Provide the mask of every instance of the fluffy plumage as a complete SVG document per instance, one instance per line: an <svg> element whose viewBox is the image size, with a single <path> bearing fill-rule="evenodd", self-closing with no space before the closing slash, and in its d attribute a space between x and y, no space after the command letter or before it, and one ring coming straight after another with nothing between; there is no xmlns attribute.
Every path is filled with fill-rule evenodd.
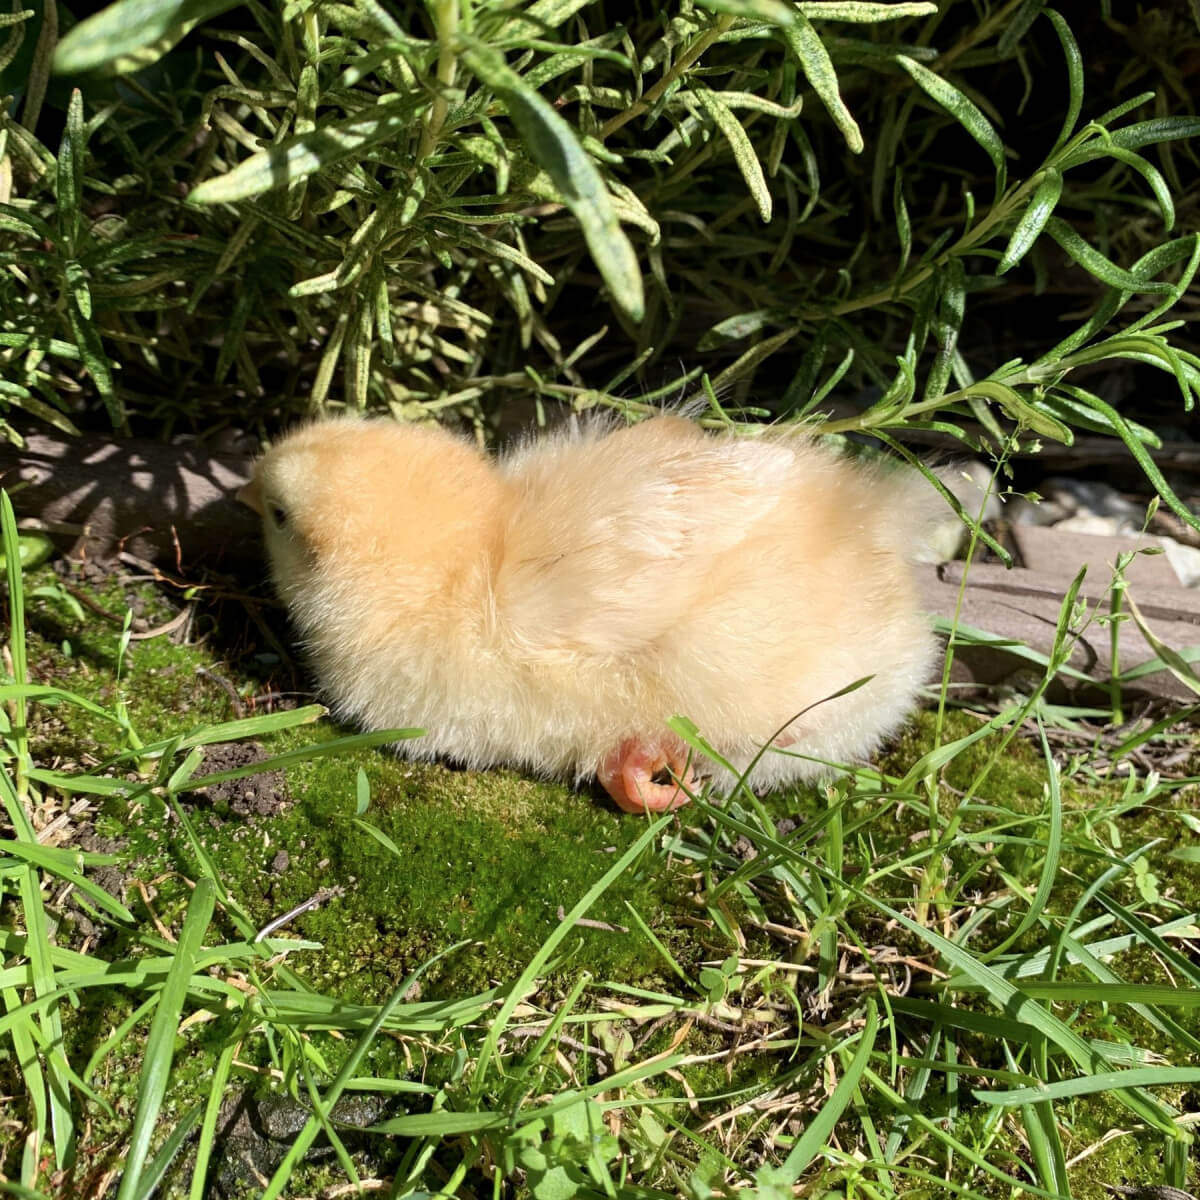
<svg viewBox="0 0 1200 1200"><path fill-rule="evenodd" d="M674 784L653 779L664 765L690 783L699 772L728 784L711 762L692 763L663 725L674 713L689 715L714 748L741 769L792 716L807 708L755 767L751 783L763 788L820 773L823 763L860 759L903 720L932 663L934 640L920 611L909 561L935 508L919 475L856 465L795 434L747 438L707 434L679 416L660 416L628 428L595 427L531 442L498 462L444 429L348 418L319 422L291 434L265 455L243 497L262 513L273 576L338 714L370 728L421 726L428 734L398 748L414 758L446 757L474 767L505 764L578 780L595 774L623 808L666 808L682 799ZM867 674L873 680L853 694L818 703Z"/></svg>

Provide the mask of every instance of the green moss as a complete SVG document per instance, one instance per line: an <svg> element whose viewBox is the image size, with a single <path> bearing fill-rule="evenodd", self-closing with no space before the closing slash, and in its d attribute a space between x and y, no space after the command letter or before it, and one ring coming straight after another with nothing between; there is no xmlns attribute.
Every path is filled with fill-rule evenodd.
<svg viewBox="0 0 1200 1200"><path fill-rule="evenodd" d="M764 798L763 809L802 853L795 876L783 875L744 841L690 812L681 813L672 856L653 846L586 914L595 923L570 933L540 981L536 1003L550 1007L585 969L595 979L700 1000L700 993L672 973L628 912L631 904L697 985L703 964L735 955L779 966L732 978L723 1008L681 1036L682 1018L644 1029L625 1023L570 1029L589 1046L621 1047L625 1063L675 1051L692 1057L680 1078L657 1076L641 1087L643 1096L725 1097L700 1110L706 1118L784 1083L818 1104L823 1041L804 1041L797 1053L725 1053L803 1012L807 1028L834 1028L861 1008L863 981L847 987L841 976L854 943L929 958L919 938L892 927L833 875L822 875L825 897L800 895L794 882L838 865L841 879L909 911L927 872L937 867L944 892L930 911L941 921L1006 895L1018 881L1026 897L995 909L972 936L977 952L1001 940L1022 916L1044 860L1049 814L1041 749L1021 735L996 756L996 737L975 743L949 764L933 794L800 789ZM379 1001L416 967L455 942L469 943L421 978L420 999L457 998L515 979L577 899L641 833L642 822L617 814L601 796L503 771L470 772L404 761L385 749L301 761L267 780L265 809L245 811L238 785L182 794L181 808L231 898L232 911L219 911L206 944L243 938L233 913L244 912L251 932L331 888L323 903L291 919L280 934L321 943L288 955L288 966L316 992L346 1003ZM197 668L219 675L244 696L261 689L252 661L220 659L210 645L175 646L165 636L132 643L115 678L120 626L91 619L74 626L58 601L42 599L30 604L29 650L35 676L115 709L119 698L141 743L234 718L228 692ZM1090 881L1130 847L1160 838L1146 859L1164 901L1148 903L1131 872L1107 891L1155 923L1200 900L1194 869L1167 854L1187 841L1186 794L1158 794L1150 804L1130 805L1125 784L1079 771L1062 779L1064 846L1047 915L1059 922ZM161 795L145 790L136 798L96 798L80 820L120 846L127 886L111 883L135 912L142 929L107 933L104 956L139 955L156 944L151 919L176 930L202 866L188 834ZM452 1108L478 1103L467 1091L479 1034L463 1032L441 1043L383 1037L374 1043L359 1073L444 1084ZM262 1029L242 1044L236 1082L269 1096L303 1053L320 1085L336 1071L353 1040ZM131 748L130 733L68 704L33 707L37 759L74 771ZM101 1063L94 1081L117 1112L113 1121L94 1109L92 1154L126 1135L140 1072L145 1021ZM189 1026L178 1045L171 1087L175 1116L205 1096L211 1069L235 1019L228 1014ZM1147 1178L1160 1151L1155 1138L1130 1136L1107 1142L1072 1170L1078 1200L1099 1200L1105 1180ZM1170 1035L1123 1008L1090 1006L1067 1016L1083 1036L1128 1040L1178 1063ZM70 1061L82 1064L140 998L92 991L67 1025ZM963 1083L952 1133L1019 1174L1019 1116L988 1143L980 1108ZM1102 1095L1061 1108L1068 1156L1095 1144L1129 1116ZM567 1074L551 1046L539 1064L507 1065L510 1072L534 1071L540 1095L600 1079L601 1055L582 1055ZM920 713L881 760L883 771L901 777L933 744L934 716ZM323 721L262 739L267 756L328 741L346 733ZM156 592L110 586L100 600L116 613L130 596L153 625L172 615ZM1161 964L1145 949L1123 954L1114 967L1129 982L1162 981ZM1007 1066L998 1043L960 1034L960 1060ZM977 729L977 718L950 711L941 737L951 742ZM303 1167L304 1187L340 1178L324 1161ZM736 1116L732 1145L761 1127L753 1109ZM392 1164L405 1143L375 1141L373 1162ZM921 1102L929 1116L949 1109L939 1082ZM902 1020L907 1053L918 1054L925 1030ZM828 1166L818 1172L825 1187L851 1177L852 1169ZM515 1104L500 1076L484 1104ZM698 1159L704 1147L680 1142L679 1170ZM1036 925L1012 949L1037 950L1044 930ZM855 1122L846 1121L845 1145L868 1149ZM1173 1016L1195 1037L1200 1015L1188 1009ZM892 1126L888 1108L868 1099L881 1130ZM360 771L369 785L370 806L359 815ZM595 1010L601 993L588 991L577 1011ZM839 953L825 957L825 932L836 933ZM78 937L65 910L60 938ZM981 1195L1001 1194L976 1180Z"/></svg>
<svg viewBox="0 0 1200 1200"><path fill-rule="evenodd" d="M398 761L384 752L312 763L291 782L298 803L293 813L273 825L273 844L287 848L292 864L271 899L283 910L327 884L346 889L344 895L298 922L296 930L338 949L324 959L320 987L349 981L358 995L376 998L401 975L446 946L468 938L473 944L442 965L439 975L453 979L453 989L478 990L517 973L558 924L562 913L611 865L611 856L637 838L638 826L602 809L594 799L557 785L526 780L502 771L481 775ZM640 936L583 928L571 949L593 972L637 978L653 967L648 943ZM622 877L589 915L590 920L628 924L622 901L654 913L667 893L659 871L648 863ZM363 820L401 851L396 855L355 822L355 775L361 765L370 780L373 802Z"/></svg>
<svg viewBox="0 0 1200 1200"><path fill-rule="evenodd" d="M456 941L472 944L437 968L453 995L513 977L557 926L559 918L641 832L638 822L625 820L594 795L500 771L477 773L403 761L385 748L302 762L288 773L286 789L291 801L278 815L240 817L196 791L183 798L202 842L230 893L260 925L302 903L323 887L338 890L327 903L289 923L288 932L325 943L326 950L295 962L315 985L350 1000L377 999L418 964ZM130 644L119 683L114 677L120 629L93 621L64 632L60 610L44 601L31 606L29 644L38 677L111 707L118 689L142 743L233 718L229 697L196 669L217 672L242 687L247 681L201 646L176 646L165 637ZM648 860L624 875L587 916L625 929L584 927L565 944L563 961L576 958L595 974L634 981L655 976L662 962L643 935L628 929L627 901L652 920L673 890L660 863ZM152 877L175 869L194 879L199 869L186 836L155 796L133 804L117 799L100 806L98 831L125 840L139 872ZM82 741L100 758L127 748L121 730L68 705L58 705L39 750L77 755ZM265 739L266 754L329 741L349 731L322 724ZM363 819L399 851L398 855L356 822L356 779L361 769L368 781L373 802ZM152 588L132 593L150 624L171 616ZM159 885L168 921L188 889L167 879ZM112 583L97 602L117 612L123 593ZM71 654L62 653L60 632L71 641ZM271 870L286 851L286 869Z"/></svg>

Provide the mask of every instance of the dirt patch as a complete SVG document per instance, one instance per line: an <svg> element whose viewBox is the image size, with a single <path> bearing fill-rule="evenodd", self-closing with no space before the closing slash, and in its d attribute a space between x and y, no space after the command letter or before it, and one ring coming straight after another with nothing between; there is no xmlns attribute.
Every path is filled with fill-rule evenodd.
<svg viewBox="0 0 1200 1200"><path fill-rule="evenodd" d="M213 804L226 804L235 815L246 817L264 817L277 815L287 810L291 803L284 772L275 770L215 783L205 788L203 793ZM205 748L205 760L195 779L199 781L205 776L243 768L263 761L268 757L262 746L255 742L217 743Z"/></svg>
<svg viewBox="0 0 1200 1200"><path fill-rule="evenodd" d="M82 557L65 555L54 560L52 566L56 575L69 582L87 584L99 589L104 588L112 577L121 570L117 557Z"/></svg>
<svg viewBox="0 0 1200 1200"><path fill-rule="evenodd" d="M127 840L100 836L89 821L79 828L75 840L76 844L82 851L110 855L117 855L123 853L127 845ZM88 873L91 879L110 894L118 898L123 897L125 888L134 876L122 871L117 865L100 865L91 869Z"/></svg>

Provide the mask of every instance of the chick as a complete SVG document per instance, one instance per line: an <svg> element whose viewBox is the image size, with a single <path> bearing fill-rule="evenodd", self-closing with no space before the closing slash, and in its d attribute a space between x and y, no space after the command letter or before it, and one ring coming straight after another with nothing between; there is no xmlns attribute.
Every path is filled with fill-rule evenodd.
<svg viewBox="0 0 1200 1200"><path fill-rule="evenodd" d="M682 417L663 415L624 429L596 426L532 441L499 461L442 428L349 418L321 421L292 433L262 457L241 497L262 515L272 574L337 714L372 729L419 725L428 733L399 747L403 754L479 767L504 764L578 781L595 774L619 807L630 811L663 810L683 802L703 775L728 788L729 771L689 751L665 724L674 713L690 716L712 747L740 772L773 740L749 776L752 787L770 788L867 755L902 722L930 669L935 645L908 562L934 509L920 475L857 465L798 435L709 435ZM828 699L866 675L872 680L856 691Z"/></svg>

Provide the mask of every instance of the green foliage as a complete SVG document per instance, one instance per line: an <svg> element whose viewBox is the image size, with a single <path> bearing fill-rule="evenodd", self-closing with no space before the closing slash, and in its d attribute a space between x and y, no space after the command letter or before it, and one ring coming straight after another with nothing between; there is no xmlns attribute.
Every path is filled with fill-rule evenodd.
<svg viewBox="0 0 1200 1200"><path fill-rule="evenodd" d="M24 101L0 122L0 263L0 400L63 427L94 396L118 429L131 421L205 428L247 416L267 429L280 418L337 405L492 422L518 399L640 410L657 396L679 396L702 365L737 409L813 419L828 412L833 388L865 397L826 425L830 432L914 427L997 438L1005 426L1059 440L1100 427L1137 449L1154 438L1113 420L1073 373L1122 358L1170 372L1188 409L1200 385L1200 362L1166 315L1190 284L1198 261L1193 220L1172 238L1200 127L1173 80L1093 115L1085 58L1064 14L1032 1L939 4L746 0L636 7L589 0L477 2L239 5L226 0L120 0L63 35L34 19L13 19L5 84ZM1063 269L1092 292L1092 314L1075 333L1000 364L970 336L976 306L1051 286ZM1128 38L1197 44L1195 24L1182 11L1152 9ZM1062 106L1049 128L1021 126L1049 103Z"/></svg>

